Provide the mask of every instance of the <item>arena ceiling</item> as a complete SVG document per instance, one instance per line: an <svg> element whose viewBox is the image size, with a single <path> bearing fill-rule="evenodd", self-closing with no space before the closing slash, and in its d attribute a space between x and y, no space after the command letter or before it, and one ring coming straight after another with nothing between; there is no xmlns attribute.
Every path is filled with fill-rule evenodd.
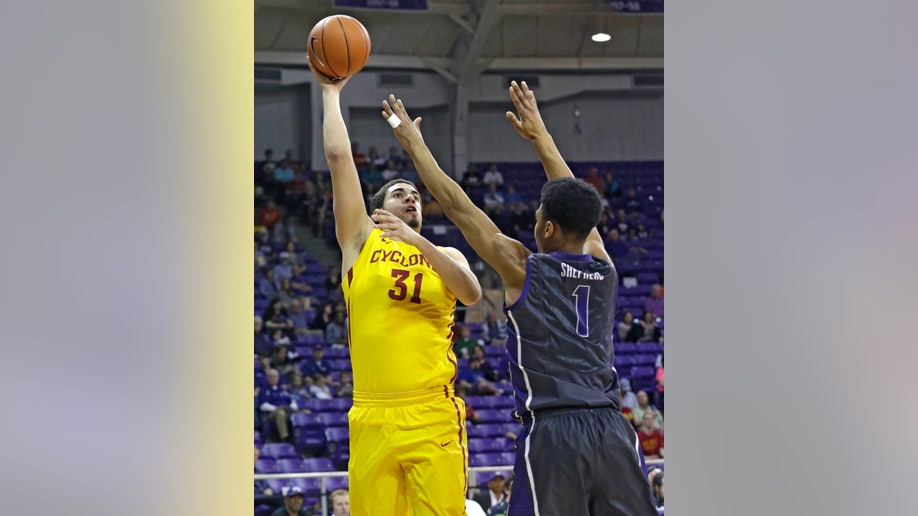
<svg viewBox="0 0 918 516"><path fill-rule="evenodd" d="M456 83L482 73L513 70L610 72L632 70L663 70L663 14L624 14L613 11L607 0L428 0L428 11L400 11L335 8L330 0L254 0L255 38L255 65L304 66L305 38L312 26L324 16L341 13L356 17L367 27L372 39L372 52L366 69L432 69ZM611 42L597 43L589 38L595 32L606 32L612 36Z"/></svg>

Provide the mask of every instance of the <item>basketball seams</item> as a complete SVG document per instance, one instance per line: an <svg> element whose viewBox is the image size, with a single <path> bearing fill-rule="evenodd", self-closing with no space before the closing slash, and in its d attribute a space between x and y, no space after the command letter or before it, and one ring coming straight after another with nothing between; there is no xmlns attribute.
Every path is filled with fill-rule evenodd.
<svg viewBox="0 0 918 516"><path fill-rule="evenodd" d="M345 55L347 59L347 63L346 70L348 74L344 77L350 76L350 58L349 51L348 34L345 28L341 17L335 17L341 29L344 42L345 46Z"/></svg>
<svg viewBox="0 0 918 516"><path fill-rule="evenodd" d="M328 58L326 49L325 44L325 33L328 27L327 27L329 20L328 18L323 25L321 39L323 56L327 67L332 73L333 76L340 76L334 70L331 65L331 62Z"/></svg>

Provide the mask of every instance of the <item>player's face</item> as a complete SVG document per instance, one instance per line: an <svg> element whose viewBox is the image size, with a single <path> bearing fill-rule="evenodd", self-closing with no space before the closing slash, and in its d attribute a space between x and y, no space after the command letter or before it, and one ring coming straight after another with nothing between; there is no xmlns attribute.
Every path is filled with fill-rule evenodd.
<svg viewBox="0 0 918 516"><path fill-rule="evenodd" d="M383 204L383 208L402 220L412 229L419 230L422 222L421 205L420 194L412 187L406 183L398 183L391 186L387 192Z"/></svg>

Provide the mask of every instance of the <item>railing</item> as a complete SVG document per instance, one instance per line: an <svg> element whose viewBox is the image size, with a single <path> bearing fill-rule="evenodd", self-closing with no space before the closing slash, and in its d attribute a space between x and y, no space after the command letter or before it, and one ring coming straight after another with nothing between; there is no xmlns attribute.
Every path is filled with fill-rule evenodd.
<svg viewBox="0 0 918 516"><path fill-rule="evenodd" d="M279 479L308 478L320 478L320 501L322 510L321 515L328 516L326 479L332 477L346 477L349 473L345 471L337 471L335 472L325 472L257 474L253 475L255 480ZM513 466L495 466L469 467L469 486L478 486L478 474L497 471L506 472L512 471ZM649 459L645 461L648 466L658 464L663 464L663 459Z"/></svg>

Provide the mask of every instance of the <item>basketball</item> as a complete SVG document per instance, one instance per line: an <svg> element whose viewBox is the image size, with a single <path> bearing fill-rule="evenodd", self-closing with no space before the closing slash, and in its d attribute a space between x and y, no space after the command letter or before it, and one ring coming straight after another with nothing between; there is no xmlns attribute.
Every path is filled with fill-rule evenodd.
<svg viewBox="0 0 918 516"><path fill-rule="evenodd" d="M363 25L355 18L345 15L333 15L320 20L310 31L307 41L307 57L317 71L332 79L341 79L348 78L362 69L366 63L370 54L371 44L369 34Z"/></svg>

